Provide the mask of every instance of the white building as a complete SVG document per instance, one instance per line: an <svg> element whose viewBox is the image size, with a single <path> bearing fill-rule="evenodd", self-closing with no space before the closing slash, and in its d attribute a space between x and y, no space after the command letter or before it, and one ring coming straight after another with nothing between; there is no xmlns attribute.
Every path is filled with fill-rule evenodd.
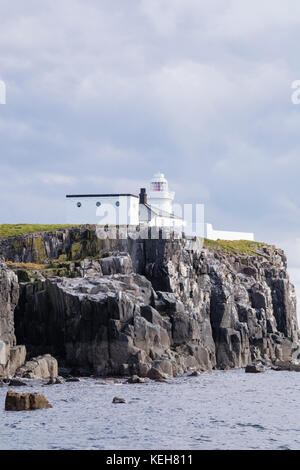
<svg viewBox="0 0 300 470"><path fill-rule="evenodd" d="M156 173L150 183L149 197L145 188L141 188L139 196L131 194L85 194L67 195L67 221L71 224L94 224L114 226L114 225L137 226L162 227L173 228L184 231L187 224L183 218L174 215L172 204L175 196L175 192L170 192L168 186L168 182L162 173ZM225 240L254 240L254 233L215 231L211 224L206 224L206 233L203 235L212 240L222 239Z"/></svg>
<svg viewBox="0 0 300 470"><path fill-rule="evenodd" d="M71 224L89 224L112 225L139 225L139 200L138 196L130 194L83 194L79 195L67 195L67 222Z"/></svg>
<svg viewBox="0 0 300 470"><path fill-rule="evenodd" d="M254 233L239 232L227 231L220 231L214 230L212 224L207 223L206 226L206 238L210 239L211 240L241 240L254 241Z"/></svg>
<svg viewBox="0 0 300 470"><path fill-rule="evenodd" d="M112 225L143 225L165 227L184 227L185 223L183 219L174 215L172 208L172 202L176 193L168 191L168 183L163 174L157 173L152 179L150 185L150 197L148 201L146 189L142 188L139 196L131 194L85 194L67 195L67 221L71 224L89 224Z"/></svg>

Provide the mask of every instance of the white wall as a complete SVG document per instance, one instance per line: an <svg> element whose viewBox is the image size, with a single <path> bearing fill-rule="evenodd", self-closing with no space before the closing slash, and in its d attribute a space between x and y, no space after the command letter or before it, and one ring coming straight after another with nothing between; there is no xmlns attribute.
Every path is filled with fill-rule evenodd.
<svg viewBox="0 0 300 470"><path fill-rule="evenodd" d="M214 230L212 224L206 224L206 238L210 239L211 240L219 240L217 239L226 240L245 240L254 241L254 233L239 232L225 231L220 231Z"/></svg>
<svg viewBox="0 0 300 470"><path fill-rule="evenodd" d="M149 223L149 226L168 227L175 227L179 228L182 227L182 229L185 225L185 222L182 220L174 218L171 218L159 216L154 216Z"/></svg>
<svg viewBox="0 0 300 470"><path fill-rule="evenodd" d="M105 196L99 197L95 196L89 197L68 197L66 202L67 208L67 223L72 224L80 224L123 225L139 225L139 198L132 196L117 196ZM120 203L119 207L115 206L118 201ZM102 204L98 208L96 203ZM81 207L76 206L81 202Z"/></svg>
<svg viewBox="0 0 300 470"><path fill-rule="evenodd" d="M175 193L170 193L167 191L157 191L153 192L148 193L148 204L152 206L162 210L169 213L172 213L172 203Z"/></svg>

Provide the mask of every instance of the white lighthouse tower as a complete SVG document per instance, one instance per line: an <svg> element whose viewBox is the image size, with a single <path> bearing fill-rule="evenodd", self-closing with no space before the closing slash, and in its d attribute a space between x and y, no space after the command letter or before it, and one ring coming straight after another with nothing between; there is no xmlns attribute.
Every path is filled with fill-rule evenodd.
<svg viewBox="0 0 300 470"><path fill-rule="evenodd" d="M173 210L172 206L172 202L175 196L175 192L169 192L168 187L168 182L163 174L159 172L159 173L154 174L150 184L150 191L148 197L148 203L152 206L157 208L170 214L172 214Z"/></svg>

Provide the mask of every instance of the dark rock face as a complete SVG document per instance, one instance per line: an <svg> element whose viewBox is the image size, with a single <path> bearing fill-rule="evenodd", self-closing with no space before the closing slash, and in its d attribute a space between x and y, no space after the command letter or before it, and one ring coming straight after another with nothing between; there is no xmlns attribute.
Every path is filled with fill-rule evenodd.
<svg viewBox="0 0 300 470"><path fill-rule="evenodd" d="M16 374L22 377L33 378L56 377L58 368L56 359L48 355L42 357L34 358L25 364L26 358L26 347L21 345L16 345L16 340L14 324L14 311L19 300L19 286L16 274L11 270L9 270L5 264L1 262L0 265L0 377L11 377ZM12 384L17 384L16 379Z"/></svg>
<svg viewBox="0 0 300 470"><path fill-rule="evenodd" d="M5 264L0 262L0 340L4 342L10 346L16 346L16 339L14 331L14 310L18 302L19 294L19 289L17 276L10 270L9 270Z"/></svg>
<svg viewBox="0 0 300 470"><path fill-rule="evenodd" d="M177 354L173 349L172 324L169 316L164 317L154 308L157 296L150 283L143 275L133 274L116 274L111 276L64 279L57 278L45 281L41 290L28 292L28 285L23 286L24 292L21 297L22 301L16 312L16 322L19 326L18 333L22 335L31 351L51 350L52 354L65 358L67 364L98 375L129 374L147 375L153 361L165 361L169 376L185 370L190 363L208 370L212 367L210 355L214 358L214 345L210 344L212 351L206 351L204 347L189 345L189 337L180 338L181 354ZM185 321L189 326L189 318ZM177 322L173 322L176 330ZM201 355L202 349L206 354ZM156 365L162 367L161 363Z"/></svg>
<svg viewBox="0 0 300 470"><path fill-rule="evenodd" d="M25 236L23 246L19 240L14 252L12 241L0 243L0 247L11 260L40 262L38 246L47 259L64 256L68 259L78 259L82 256L100 258L81 261L81 276L73 279L56 278L21 284L20 300L15 312L16 334L19 342L24 342L32 355L50 353L62 359L69 366L99 375L111 374L166 377L190 370L210 370L215 367L221 368L244 367L255 362L272 363L276 361L290 361L299 347L295 291L288 278L284 253L276 248L264 245L256 247L255 252L236 254L217 249L203 249L198 239L138 240L133 237L114 240L99 240L93 229L87 227L35 235Z"/></svg>
<svg viewBox="0 0 300 470"><path fill-rule="evenodd" d="M19 287L17 277L13 271L9 270L4 263L0 262L0 377L6 377L13 376L17 368L21 366L24 362L26 357L26 350L24 346L16 346L16 340L14 326L14 311L19 299Z"/></svg>
<svg viewBox="0 0 300 470"><path fill-rule="evenodd" d="M220 250L204 250L198 247L196 241L181 240L177 241L151 241L148 253L156 253L152 263L148 257L145 269L146 276L156 285L164 285L181 304L172 302L169 294L160 296L159 300L165 303L169 312L177 308L178 312L174 315L173 334L175 339L197 336L208 341L211 330L216 356L217 368L243 367L255 360L275 361L277 359L290 360L295 343L299 338L296 310L296 298L294 288L289 281L286 266L286 259L283 252L273 247L262 246L253 254L233 254ZM190 328L185 328L188 320ZM157 250L153 248L156 242Z"/></svg>

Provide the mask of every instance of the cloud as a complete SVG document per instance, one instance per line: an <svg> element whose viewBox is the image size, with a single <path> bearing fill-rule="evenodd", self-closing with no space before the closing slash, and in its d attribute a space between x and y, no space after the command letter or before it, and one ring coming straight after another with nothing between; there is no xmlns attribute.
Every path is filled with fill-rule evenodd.
<svg viewBox="0 0 300 470"><path fill-rule="evenodd" d="M106 192L122 190L137 193L158 169L163 171L176 191L178 202L204 202L207 219L217 228L254 231L257 239L286 245L295 270L300 264L296 240L300 235L299 153L300 106L291 104L291 83L300 78L300 59L295 49L300 39L300 3L295 0L282 1L256 0L246 3L239 0L212 0L206 3L195 0L114 0L63 0L59 2L30 0L25 3L18 0L9 4L1 3L0 57L0 80L4 80L7 88L7 104L0 107L0 214L2 222L64 222L64 201L66 192Z"/></svg>
<svg viewBox="0 0 300 470"><path fill-rule="evenodd" d="M73 185L77 180L78 179L69 176L56 174L42 173L43 174L39 174L35 177L38 178L43 184L66 185L64 186Z"/></svg>

